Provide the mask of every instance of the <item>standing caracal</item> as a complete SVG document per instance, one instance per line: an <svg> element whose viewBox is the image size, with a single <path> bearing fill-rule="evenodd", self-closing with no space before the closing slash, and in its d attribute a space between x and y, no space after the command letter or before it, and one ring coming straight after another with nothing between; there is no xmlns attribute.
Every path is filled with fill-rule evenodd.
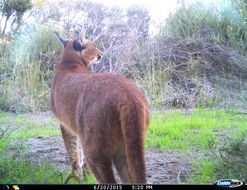
<svg viewBox="0 0 247 190"><path fill-rule="evenodd" d="M150 119L147 101L140 89L132 82L126 78L118 74L108 73L93 73L89 71L88 66L101 58L101 53L92 42L83 43L79 40L68 40L55 33L64 46L64 51L62 55L61 62L56 67L53 77L51 91L51 103L53 111L60 124L62 134L72 168L72 175L79 177L82 170L82 166L78 144L80 142L87 165L99 183L116 183L113 172L112 166L114 165L121 179L122 183L146 183L146 170L144 156L144 141L145 135Z"/></svg>

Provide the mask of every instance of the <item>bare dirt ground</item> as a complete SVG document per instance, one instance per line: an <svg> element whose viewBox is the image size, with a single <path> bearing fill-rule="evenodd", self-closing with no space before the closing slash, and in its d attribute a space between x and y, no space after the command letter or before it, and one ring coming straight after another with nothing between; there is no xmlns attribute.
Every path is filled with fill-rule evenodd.
<svg viewBox="0 0 247 190"><path fill-rule="evenodd" d="M177 152L165 152L158 149L147 149L145 153L146 162L147 170L147 177L148 183L155 184L172 184L181 183L185 182L189 175L192 171L191 166L191 156L187 155ZM21 141L15 142L13 145L14 148L18 144L23 144L21 145L28 148L24 148L20 156L26 160L36 163L50 163L62 169L60 170L67 169L69 172L69 163L68 158L63 141L61 135L47 136L49 135L40 135Z"/></svg>

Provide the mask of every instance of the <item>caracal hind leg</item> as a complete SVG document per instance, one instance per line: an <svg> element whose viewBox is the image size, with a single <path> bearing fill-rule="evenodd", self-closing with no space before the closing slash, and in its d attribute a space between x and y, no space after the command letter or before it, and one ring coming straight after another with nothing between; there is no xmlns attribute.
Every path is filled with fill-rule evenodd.
<svg viewBox="0 0 247 190"><path fill-rule="evenodd" d="M62 135L64 142L68 155L69 160L72 167L72 172L70 176L66 179L64 183L68 183L69 179L74 178L78 181L80 181L83 177L81 159L81 155L79 147L79 138L75 135L73 134L61 124L60 123L60 127L62 134Z"/></svg>
<svg viewBox="0 0 247 190"><path fill-rule="evenodd" d="M112 184L116 183L116 181L114 177L112 166L112 161L111 157L107 153L107 151L105 145L100 136L94 135L96 136L90 135L86 135L81 133L80 137L86 162L87 166L93 174L97 181L102 184ZM87 133L87 134L91 133L92 135L91 131Z"/></svg>
<svg viewBox="0 0 247 190"><path fill-rule="evenodd" d="M116 182L115 178L114 177L111 160L103 155L101 154L93 155L85 155L87 164L97 181L102 184L115 184Z"/></svg>
<svg viewBox="0 0 247 190"><path fill-rule="evenodd" d="M125 153L125 149L124 145L121 145L118 149L114 156L113 157L113 162L118 173L122 183L124 184L128 184L132 183L131 178L128 171L127 159Z"/></svg>

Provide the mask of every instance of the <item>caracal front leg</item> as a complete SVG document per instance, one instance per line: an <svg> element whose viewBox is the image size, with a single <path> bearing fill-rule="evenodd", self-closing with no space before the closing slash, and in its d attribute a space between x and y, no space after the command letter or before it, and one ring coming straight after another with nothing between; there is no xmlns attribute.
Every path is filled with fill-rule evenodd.
<svg viewBox="0 0 247 190"><path fill-rule="evenodd" d="M70 176L66 179L64 183L68 183L68 182L71 178L75 178L78 182L79 181L83 178L82 164L81 157L81 152L79 145L79 138L75 135L73 134L61 124L60 123L60 127L62 134L62 135L64 142L68 155L69 160L72 167L72 172Z"/></svg>

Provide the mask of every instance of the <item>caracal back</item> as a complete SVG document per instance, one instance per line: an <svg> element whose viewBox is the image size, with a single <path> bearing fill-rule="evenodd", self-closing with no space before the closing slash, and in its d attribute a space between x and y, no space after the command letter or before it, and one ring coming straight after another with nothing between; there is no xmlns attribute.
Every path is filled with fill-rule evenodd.
<svg viewBox="0 0 247 190"><path fill-rule="evenodd" d="M146 183L146 171L144 155L144 143L145 135L150 119L147 101L140 89L132 82L126 78L120 75L111 73L93 73L89 71L88 66L101 58L101 53L92 42L83 43L78 40L67 40L56 33L58 37L64 46L64 51L62 55L61 62L57 65L53 76L51 92L51 98L52 110L60 124L62 134L69 158L72 168L71 176L75 177L79 180L83 177L82 172L82 159L80 155L79 143L81 144L86 164L99 183L116 183L112 167L114 165L123 183Z"/></svg>

